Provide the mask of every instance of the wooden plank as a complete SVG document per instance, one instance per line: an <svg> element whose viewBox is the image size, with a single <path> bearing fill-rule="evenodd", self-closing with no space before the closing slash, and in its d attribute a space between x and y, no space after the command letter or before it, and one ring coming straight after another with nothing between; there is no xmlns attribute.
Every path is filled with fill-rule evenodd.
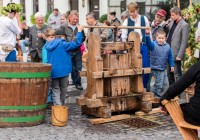
<svg viewBox="0 0 200 140"><path fill-rule="evenodd" d="M188 123L184 121L183 122L179 122L179 126L181 127L193 129L198 130L200 130L200 127L198 126L193 125Z"/></svg>
<svg viewBox="0 0 200 140"><path fill-rule="evenodd" d="M111 116L111 109L107 107L92 108L88 108L87 106L81 106L82 113L90 115L97 117L106 118L110 118Z"/></svg>
<svg viewBox="0 0 200 140"><path fill-rule="evenodd" d="M86 100L89 98L85 97L77 97L76 100L76 104L81 106L86 105Z"/></svg>
<svg viewBox="0 0 200 140"><path fill-rule="evenodd" d="M120 96L124 95L129 94L130 90L130 80L129 76L125 76L123 77L119 77L119 87L120 87L119 91L118 96ZM128 60L130 53L128 53L126 54L119 55L119 69L129 69L130 65L129 64L129 58Z"/></svg>
<svg viewBox="0 0 200 140"><path fill-rule="evenodd" d="M115 70L115 73L113 74L110 73L110 71L105 71L93 72L92 75L93 78L104 78L115 77L128 76L137 75L135 76L140 75L144 74L143 73L146 74L150 72L150 68L142 68L142 70L144 70L143 72L141 71L136 71L132 69L124 69L120 70L120 69Z"/></svg>
<svg viewBox="0 0 200 140"><path fill-rule="evenodd" d="M103 97L103 79L94 79L92 76L92 72L104 71L103 70L103 59L101 58L101 54L100 50L101 46L100 44L101 40L99 35L98 34L90 33L88 41L88 49L87 66L87 90L85 96L86 97L90 98L94 95L92 94L96 94L96 97Z"/></svg>
<svg viewBox="0 0 200 140"><path fill-rule="evenodd" d="M109 42L105 42L104 44L104 42L100 43L106 46L102 48L104 50L111 51L115 50L113 51L124 50L125 50L133 48L133 43L129 43L119 42L111 42L113 43Z"/></svg>
<svg viewBox="0 0 200 140"><path fill-rule="evenodd" d="M131 116L127 114L120 114L122 115L111 116L113 117L109 118L104 119L104 118L91 119L88 121L92 124L99 124L111 122L117 121L130 118Z"/></svg>
<svg viewBox="0 0 200 140"><path fill-rule="evenodd" d="M115 71L111 70L113 71L109 71L109 74L113 75L114 74L115 74L117 69L119 69L119 55L117 54L111 54L110 57L110 61L109 59L110 67L108 67L112 69L116 69ZM111 90L112 96L118 96L120 89L119 80L120 79L116 77L112 77L111 80Z"/></svg>
<svg viewBox="0 0 200 140"><path fill-rule="evenodd" d="M151 114L163 112L163 111L160 110L160 108L153 108L155 109L151 109L153 110L147 113L143 112L144 111L139 111L135 112L135 115L140 116Z"/></svg>
<svg viewBox="0 0 200 140"><path fill-rule="evenodd" d="M130 32L129 36L128 37L128 41L132 41L134 45L134 47L131 51L131 66L137 68L142 68L142 57L140 53L140 37L139 33L135 32ZM143 88L142 75L137 75L135 76L131 76L130 78L131 92L143 93L141 92L143 92Z"/></svg>
<svg viewBox="0 0 200 140"><path fill-rule="evenodd" d="M112 94L111 89L111 78L106 78L102 79L104 80L104 97L108 96L109 98ZM109 68L110 66L110 62L109 64L110 60L110 54L106 54L108 55L103 55L103 67L105 68Z"/></svg>

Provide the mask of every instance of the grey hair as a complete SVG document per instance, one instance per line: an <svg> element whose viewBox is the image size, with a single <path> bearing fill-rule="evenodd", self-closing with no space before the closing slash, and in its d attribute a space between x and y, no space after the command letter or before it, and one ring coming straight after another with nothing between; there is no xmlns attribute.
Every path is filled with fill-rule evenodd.
<svg viewBox="0 0 200 140"><path fill-rule="evenodd" d="M45 18L44 17L44 15L42 13L38 12L34 15L35 19L41 17Z"/></svg>
<svg viewBox="0 0 200 140"><path fill-rule="evenodd" d="M124 11L121 13L121 17L126 17L126 19L129 15L129 12L128 11Z"/></svg>
<svg viewBox="0 0 200 140"><path fill-rule="evenodd" d="M96 21L96 14L93 12L88 12L90 13L86 14L86 17L89 16L92 18L94 18Z"/></svg>
<svg viewBox="0 0 200 140"><path fill-rule="evenodd" d="M181 9L179 7L175 6L176 7L171 8L170 13L174 13L180 15L181 17Z"/></svg>

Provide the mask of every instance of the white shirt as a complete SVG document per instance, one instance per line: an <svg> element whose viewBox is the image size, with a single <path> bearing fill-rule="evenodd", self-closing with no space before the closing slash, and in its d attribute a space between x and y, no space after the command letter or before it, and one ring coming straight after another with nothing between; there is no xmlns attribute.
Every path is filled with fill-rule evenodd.
<svg viewBox="0 0 200 140"><path fill-rule="evenodd" d="M134 18L130 17L132 21L133 20L135 23L135 25L136 27L141 26L141 14L140 16L139 14L137 19L132 19ZM121 34L122 40L126 39L125 40L129 37L127 35L128 33L128 29L122 29L122 36ZM140 37L140 41L142 41L142 34L141 29L134 29L134 31L139 33ZM145 20L146 27L149 27L149 22L147 18L147 17L144 16L144 20ZM123 22L123 26L128 26L128 18Z"/></svg>
<svg viewBox="0 0 200 140"><path fill-rule="evenodd" d="M1 16L0 19L0 44L9 44L15 46L16 44L16 35L21 33L21 30L15 20L11 19L6 16Z"/></svg>

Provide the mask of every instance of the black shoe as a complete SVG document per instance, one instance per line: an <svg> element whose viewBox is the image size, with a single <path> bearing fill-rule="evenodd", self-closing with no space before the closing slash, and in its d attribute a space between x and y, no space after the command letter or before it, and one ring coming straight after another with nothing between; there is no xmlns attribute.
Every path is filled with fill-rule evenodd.
<svg viewBox="0 0 200 140"><path fill-rule="evenodd" d="M80 85L76 85L76 89L81 90L83 90L83 87Z"/></svg>

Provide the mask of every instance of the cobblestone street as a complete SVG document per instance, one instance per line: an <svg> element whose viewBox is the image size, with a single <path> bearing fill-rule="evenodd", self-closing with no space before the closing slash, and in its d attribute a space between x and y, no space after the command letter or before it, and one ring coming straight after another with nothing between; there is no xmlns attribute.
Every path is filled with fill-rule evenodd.
<svg viewBox="0 0 200 140"><path fill-rule="evenodd" d="M182 138L179 132L169 116L159 113L139 117L146 120L150 120L151 122L155 122L157 125L153 127L136 128L125 124L121 121L96 125L89 124L89 119L93 117L86 115L82 115L80 107L76 105L75 100L83 91L77 91L74 86L70 85L69 88L69 97L67 100L67 104L69 108L69 115L68 122L67 126L63 127L51 126L51 111L47 109L47 114L45 123L37 126L27 127L4 128L0 128L1 140L181 140ZM132 112L131 117L133 118L137 117ZM86 82L82 85L85 87Z"/></svg>

